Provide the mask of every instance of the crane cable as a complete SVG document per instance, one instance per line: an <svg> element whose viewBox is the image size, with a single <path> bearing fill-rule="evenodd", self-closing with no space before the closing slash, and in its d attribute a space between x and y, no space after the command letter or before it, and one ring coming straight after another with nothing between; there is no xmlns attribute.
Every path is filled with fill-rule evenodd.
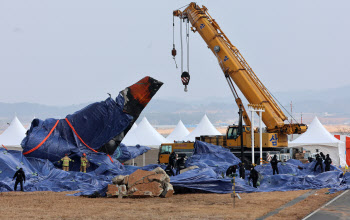
<svg viewBox="0 0 350 220"><path fill-rule="evenodd" d="M187 72L191 72L189 70L189 20L187 17L186 30L186 35L187 51Z"/></svg>
<svg viewBox="0 0 350 220"><path fill-rule="evenodd" d="M174 20L175 16L173 14L173 50L175 50L175 55L173 55L173 59L175 63L176 67L177 68L178 68L175 57L176 53L175 46L175 24Z"/></svg>
<svg viewBox="0 0 350 220"><path fill-rule="evenodd" d="M181 49L181 73L183 73L183 48L182 33L182 23L181 19L179 19L180 21L180 35Z"/></svg>
<svg viewBox="0 0 350 220"><path fill-rule="evenodd" d="M294 120L297 124L301 124L295 119L294 118L288 111L279 101L267 88L266 89L272 96L287 113L291 118L290 124L294 123L293 122L293 118Z"/></svg>

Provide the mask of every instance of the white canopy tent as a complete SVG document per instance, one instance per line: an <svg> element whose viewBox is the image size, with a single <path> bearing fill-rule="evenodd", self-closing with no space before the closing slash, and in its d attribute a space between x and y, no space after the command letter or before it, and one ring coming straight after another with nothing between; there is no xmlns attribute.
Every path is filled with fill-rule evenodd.
<svg viewBox="0 0 350 220"><path fill-rule="evenodd" d="M186 128L181 120L180 120L174 130L166 138L169 143L173 143L175 141L183 141L185 136L189 135L190 133L187 128Z"/></svg>
<svg viewBox="0 0 350 220"><path fill-rule="evenodd" d="M305 133L299 136L298 138L291 142L289 142L289 147L298 148L302 147L304 150L308 150L312 153L316 153L316 150L325 154L329 154L332 161L334 165L339 166L339 165L344 166L346 165L345 148L345 143L337 139L325 129L323 125L320 122L317 117L315 117Z"/></svg>
<svg viewBox="0 0 350 220"><path fill-rule="evenodd" d="M26 131L27 131L17 117L15 116L10 125L0 136L0 144L4 145L5 147L9 146L14 147L20 147L20 145L22 141L26 135Z"/></svg>
<svg viewBox="0 0 350 220"><path fill-rule="evenodd" d="M148 121L146 117L144 117L137 127L133 132L135 133L136 141L137 144L147 146L153 148L159 148L160 145L167 142L165 138L155 130L152 126Z"/></svg>
<svg viewBox="0 0 350 220"><path fill-rule="evenodd" d="M135 146L139 143L138 142L135 132L136 128L138 127L136 123L134 123L124 138L123 137L122 143L126 145L127 146Z"/></svg>
<svg viewBox="0 0 350 220"><path fill-rule="evenodd" d="M184 137L184 141L195 141L195 138L200 136L203 135L222 135L212 124L209 120L206 114L205 114L196 128L188 135Z"/></svg>

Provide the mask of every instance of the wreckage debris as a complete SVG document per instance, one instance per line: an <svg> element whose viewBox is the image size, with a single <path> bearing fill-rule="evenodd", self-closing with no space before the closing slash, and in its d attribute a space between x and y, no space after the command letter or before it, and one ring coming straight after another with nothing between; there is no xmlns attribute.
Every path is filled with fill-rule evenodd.
<svg viewBox="0 0 350 220"><path fill-rule="evenodd" d="M113 162L111 157L120 144L123 139L139 116L142 111L160 88L163 83L148 76L119 92L118 96L114 99L109 97L104 101L93 103L78 111L72 114L67 115L64 119L56 119L50 118L45 120L35 119L33 120L25 138L22 141L23 155L34 158L47 159L58 166L57 162L66 154L76 162L71 164L70 170L75 171L80 169L79 159L83 153L86 153L91 163L91 165L86 172L90 172L96 169L101 162L102 154Z"/></svg>
<svg viewBox="0 0 350 220"><path fill-rule="evenodd" d="M156 197L160 197L167 198L172 196L174 192L173 186L170 183L170 179L163 169L159 167L151 171L147 171L138 169L134 173L125 176L121 175L117 176L112 180L113 184L108 185L107 197L116 197L120 198L124 197L137 198Z"/></svg>

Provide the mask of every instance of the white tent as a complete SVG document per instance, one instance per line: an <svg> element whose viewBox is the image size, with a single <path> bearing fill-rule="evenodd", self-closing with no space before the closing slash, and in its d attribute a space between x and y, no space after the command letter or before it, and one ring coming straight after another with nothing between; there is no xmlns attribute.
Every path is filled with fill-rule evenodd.
<svg viewBox="0 0 350 220"><path fill-rule="evenodd" d="M188 135L185 138L184 136L184 141L195 141L195 138L200 136L203 135L222 135L212 124L209 120L207 116L208 115L204 115L197 127Z"/></svg>
<svg viewBox="0 0 350 220"><path fill-rule="evenodd" d="M339 165L344 166L346 165L345 148L345 143L337 139L325 129L323 125L320 122L316 116L306 132L293 141L289 143L289 147L301 147L305 150L307 150L312 153L316 153L316 148L319 152L323 152L325 154L329 154L332 160L334 165L339 166Z"/></svg>
<svg viewBox="0 0 350 220"><path fill-rule="evenodd" d="M0 136L0 144L4 145L5 147L10 146L16 147L15 146L19 147L22 141L26 135L26 131L27 131L17 117L15 116L10 125Z"/></svg>
<svg viewBox="0 0 350 220"><path fill-rule="evenodd" d="M137 144L147 146L153 148L159 148L160 145L167 142L165 138L155 130L152 126L148 121L146 117L145 116L134 131L136 137L137 143Z"/></svg>
<svg viewBox="0 0 350 220"><path fill-rule="evenodd" d="M123 137L122 143L126 145L127 146L136 146L138 143L137 138L135 132L136 128L138 127L136 123L135 122L128 132L124 138Z"/></svg>
<svg viewBox="0 0 350 220"><path fill-rule="evenodd" d="M190 134L190 133L187 128L186 128L181 120L180 120L174 130L166 138L169 143L173 143L175 141L180 141L184 140L184 137Z"/></svg>

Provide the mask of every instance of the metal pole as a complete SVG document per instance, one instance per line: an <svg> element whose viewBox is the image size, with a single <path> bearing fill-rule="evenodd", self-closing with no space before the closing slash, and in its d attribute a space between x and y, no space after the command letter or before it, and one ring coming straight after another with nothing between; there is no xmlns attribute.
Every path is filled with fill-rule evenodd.
<svg viewBox="0 0 350 220"><path fill-rule="evenodd" d="M239 121L240 136L241 152L241 162L244 163L244 153L243 138L243 117L242 106L240 106L239 111L239 118L240 116Z"/></svg>
<svg viewBox="0 0 350 220"><path fill-rule="evenodd" d="M132 161L132 166L135 166L135 163L133 158Z"/></svg>
<svg viewBox="0 0 350 220"><path fill-rule="evenodd" d="M259 142L260 146L260 164L261 166L263 162L262 159L262 111L259 112L260 119L259 123L260 131L260 138L259 136L260 142L259 140L260 144Z"/></svg>
<svg viewBox="0 0 350 220"><path fill-rule="evenodd" d="M252 118L251 123L251 138L252 146L251 144L252 150L252 164L256 163L255 162L254 157L254 112L252 108L251 110L251 120Z"/></svg>

